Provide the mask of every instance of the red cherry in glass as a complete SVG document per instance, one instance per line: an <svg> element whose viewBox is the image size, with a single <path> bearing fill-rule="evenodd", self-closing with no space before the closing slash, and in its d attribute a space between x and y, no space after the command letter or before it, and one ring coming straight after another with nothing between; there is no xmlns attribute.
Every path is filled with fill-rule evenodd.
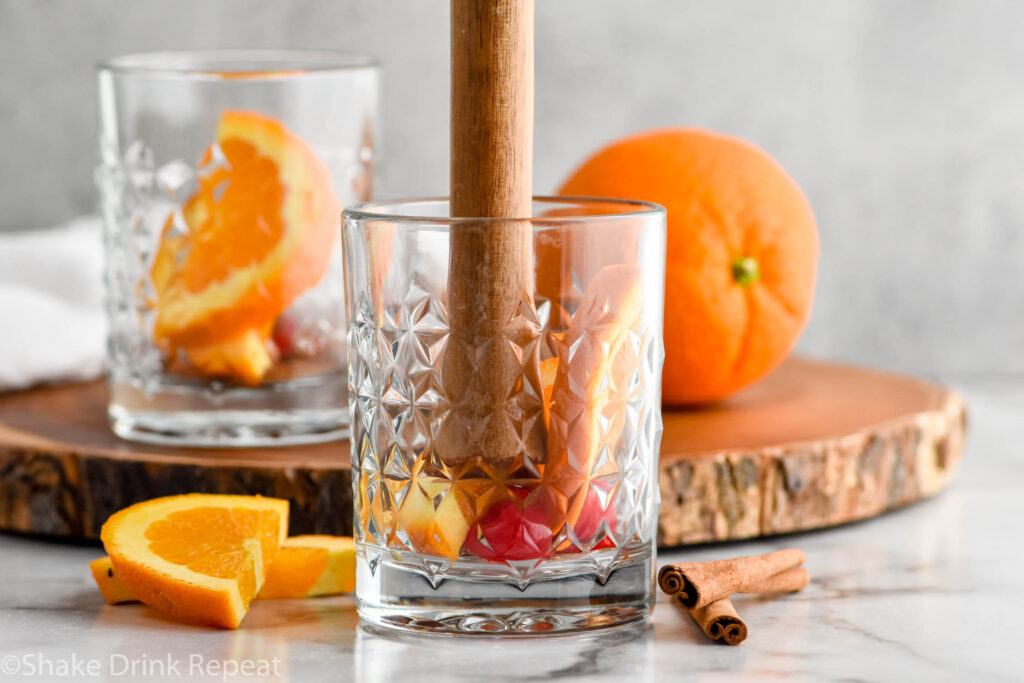
<svg viewBox="0 0 1024 683"><path fill-rule="evenodd" d="M485 560L498 562L541 559L549 554L553 534L535 506L524 507L519 495L516 496L499 502L491 506L472 529L464 544L464 549Z"/></svg>
<svg viewBox="0 0 1024 683"><path fill-rule="evenodd" d="M310 310L307 305L306 310L300 309L286 311L279 316L272 331L272 340L279 350L282 358L312 358L325 349L328 343L327 333L312 324L310 317L316 313L315 309Z"/></svg>
<svg viewBox="0 0 1024 683"><path fill-rule="evenodd" d="M284 315L279 317L272 332L272 340L279 350L282 358L289 358L296 354L295 341L295 337L298 325L295 318Z"/></svg>
<svg viewBox="0 0 1024 683"><path fill-rule="evenodd" d="M576 536L582 542L586 542L595 537L603 521L611 534L616 530L617 519L613 497L606 500L606 507L602 507L601 500L593 487L588 492L579 516L573 528ZM610 536L605 536L599 543L594 546L594 549L616 547Z"/></svg>

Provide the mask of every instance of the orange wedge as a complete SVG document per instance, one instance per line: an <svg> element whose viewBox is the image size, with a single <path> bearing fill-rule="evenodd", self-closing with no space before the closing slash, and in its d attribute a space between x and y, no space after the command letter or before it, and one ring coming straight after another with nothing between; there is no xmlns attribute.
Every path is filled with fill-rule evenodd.
<svg viewBox="0 0 1024 683"><path fill-rule="evenodd" d="M220 343L186 346L183 350L191 366L207 377L221 377L230 378L248 386L257 386L274 363L270 342L265 334L255 330L248 330L238 337Z"/></svg>
<svg viewBox="0 0 1024 683"><path fill-rule="evenodd" d="M353 538L315 535L287 537L272 561L265 581L256 599L301 598L352 593L355 583L355 549ZM138 601L118 577L109 557L100 557L90 563L90 570L107 603L113 605Z"/></svg>
<svg viewBox="0 0 1024 683"><path fill-rule="evenodd" d="M143 602L162 611L186 620L226 628L237 628L264 582L272 560L286 536L288 521L288 501L248 496L191 494L156 499L137 504L112 515L102 527L101 537L116 574L130 593Z"/></svg>
<svg viewBox="0 0 1024 683"><path fill-rule="evenodd" d="M89 566L94 579L101 593L108 604L113 605L138 601L116 574L112 562L107 555L93 560Z"/></svg>
<svg viewBox="0 0 1024 683"><path fill-rule="evenodd" d="M258 596L260 599L297 598L351 593L355 586L355 546L352 538L321 535L306 535L287 538L271 565L267 578Z"/></svg>
<svg viewBox="0 0 1024 683"><path fill-rule="evenodd" d="M300 294L317 284L326 273L339 230L340 208L327 167L304 140L285 128L279 121L251 111L226 111L221 114L216 133L216 143L207 150L201 163L197 191L183 203L179 216L169 216L151 271L156 309L154 336L157 344L169 352L202 348L209 354L209 347L256 334L266 340L276 319ZM250 384L252 377L265 373L266 358L256 358L248 347L240 352L241 360L217 365L232 373L241 363L249 366L235 377ZM220 352L221 356L232 353L230 349Z"/></svg>
<svg viewBox="0 0 1024 683"><path fill-rule="evenodd" d="M552 531L556 533L565 524L574 525L584 505L595 465L602 448L612 448L622 430L624 417L620 404L624 397L623 391L638 362L634 350L628 345L628 335L642 314L642 276L639 268L630 264L604 267L589 284L562 340L554 380L550 391L548 451L542 482L535 492L534 499L544 506Z"/></svg>

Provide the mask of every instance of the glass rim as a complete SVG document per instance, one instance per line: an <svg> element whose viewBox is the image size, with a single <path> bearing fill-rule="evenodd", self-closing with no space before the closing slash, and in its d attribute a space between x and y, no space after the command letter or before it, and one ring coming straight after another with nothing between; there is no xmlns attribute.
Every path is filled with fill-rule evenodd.
<svg viewBox="0 0 1024 683"><path fill-rule="evenodd" d="M378 70L378 59L369 54L351 51L322 49L286 48L213 48L152 51L121 54L99 62L95 71L121 75L171 79L232 82L241 80L248 81L281 80L300 78L306 76Z"/></svg>
<svg viewBox="0 0 1024 683"><path fill-rule="evenodd" d="M540 195L532 197L533 204L589 205L618 204L633 207L634 210L612 213L604 213L563 216L536 216L509 218L478 217L431 216L411 214L398 214L381 210L387 207L437 203L449 204L450 198L445 196L406 198L394 200L372 200L356 204L344 209L342 213L343 219L366 221L385 221L398 223L449 224L465 222L480 223L517 221L550 224L562 224L634 218L667 214L665 207L654 202L631 199L574 195Z"/></svg>

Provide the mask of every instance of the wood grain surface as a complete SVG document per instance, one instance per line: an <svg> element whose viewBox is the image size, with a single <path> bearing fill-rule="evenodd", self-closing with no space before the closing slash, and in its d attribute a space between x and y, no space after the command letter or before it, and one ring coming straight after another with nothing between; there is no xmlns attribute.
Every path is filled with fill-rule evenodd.
<svg viewBox="0 0 1024 683"><path fill-rule="evenodd" d="M667 546L753 537L835 525L875 515L935 494L949 484L962 454L966 422L964 402L956 392L918 379L855 367L793 358L767 379L717 407L666 413L659 478L662 501L659 525L659 542ZM131 443L113 436L106 421L106 386L97 382L0 395L0 530L96 539L105 517L128 504L158 496L192 492L248 493L283 497L292 500L292 533L351 533L352 497L348 442L273 449L179 449Z"/></svg>
<svg viewBox="0 0 1024 683"><path fill-rule="evenodd" d="M292 533L351 533L352 501L348 441L286 448L248 449L183 449L128 442L116 437L109 428L106 413L107 391L103 382L42 388L0 396L0 529L63 536L98 538L101 525L110 514L130 504L153 497L191 492L258 494L291 499Z"/></svg>
<svg viewBox="0 0 1024 683"><path fill-rule="evenodd" d="M962 455L966 424L966 408L960 394L935 384L910 377L851 366L792 358L769 377L718 406L691 411L666 413L660 469L661 511L659 523L659 542L669 546L770 535L835 525L869 517L933 495L949 484Z"/></svg>

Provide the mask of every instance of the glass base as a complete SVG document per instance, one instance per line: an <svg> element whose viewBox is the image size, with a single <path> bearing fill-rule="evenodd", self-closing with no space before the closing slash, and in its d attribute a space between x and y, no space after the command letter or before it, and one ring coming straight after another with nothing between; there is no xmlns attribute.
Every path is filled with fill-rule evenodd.
<svg viewBox="0 0 1024 683"><path fill-rule="evenodd" d="M437 567L438 558L423 559L423 569L413 569L408 561L398 564L380 559L373 571L364 551L357 559L357 608L361 618L377 626L406 631L462 635L545 636L608 629L643 622L650 614L654 601L655 555L651 547L628 553L614 550L592 552L581 558L542 562L534 568L535 578L515 580L510 576L495 575L499 565L461 560L446 568Z"/></svg>
<svg viewBox="0 0 1024 683"><path fill-rule="evenodd" d="M168 382L142 389L138 382L111 378L109 382L110 398L108 413L112 429L118 436L129 440L166 445L203 447L265 447L310 444L348 438L347 382L335 376L294 380L256 388L220 388Z"/></svg>
<svg viewBox="0 0 1024 683"><path fill-rule="evenodd" d="M344 439L349 435L348 426L338 426L346 422L347 412L334 410L289 412L262 411L258 412L219 413L214 417L207 413L142 413L125 411L111 406L109 413L111 428L117 436L129 440L163 445L209 447L264 447L312 444Z"/></svg>

